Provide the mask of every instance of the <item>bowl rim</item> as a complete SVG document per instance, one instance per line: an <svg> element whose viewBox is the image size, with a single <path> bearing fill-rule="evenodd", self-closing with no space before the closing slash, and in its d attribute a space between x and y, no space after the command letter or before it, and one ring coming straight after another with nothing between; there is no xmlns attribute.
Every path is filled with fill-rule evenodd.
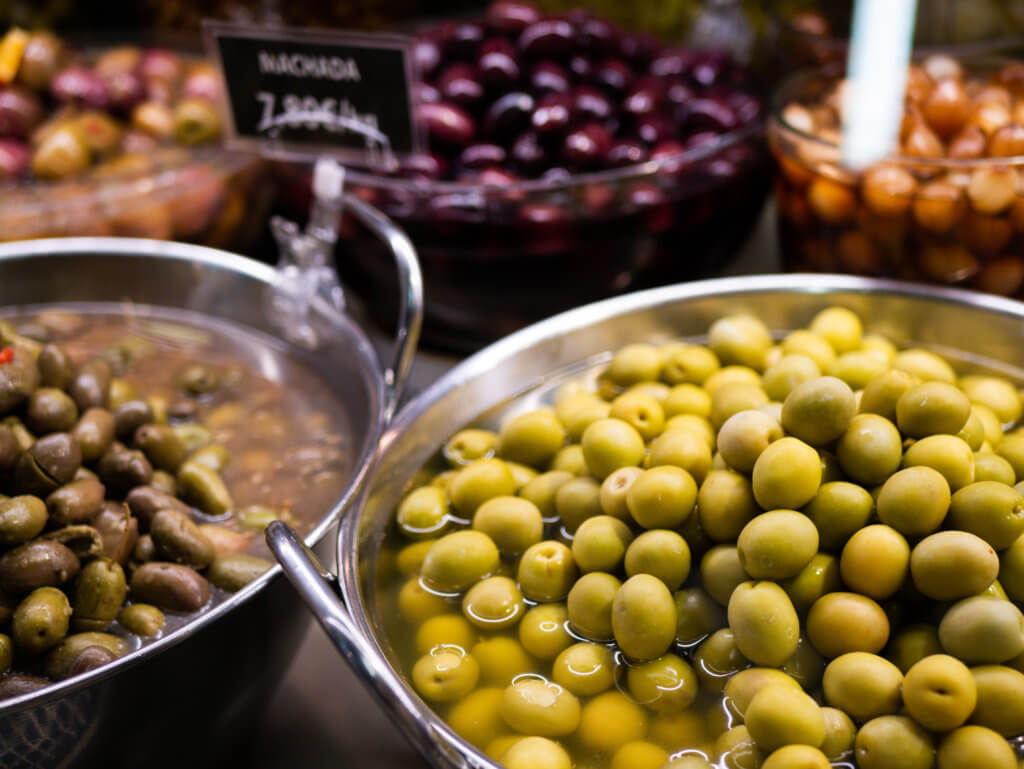
<svg viewBox="0 0 1024 769"><path fill-rule="evenodd" d="M54 238L0 243L0 272L9 262L27 258L42 258L97 253L122 258L139 257L175 261L227 271L272 286L279 276L272 266L228 251L186 243L136 238L102 237L78 237L74 238ZM281 566L274 560L272 568L248 585L161 638L145 644L108 664L74 677L51 683L40 689L0 701L0 722L6 716L59 699L111 677L193 637L207 626L240 605L249 601L283 574ZM356 357L349 363L364 366L373 386L372 399L376 401L377 415L369 434L361 441L361 453L353 457L351 476L339 496L304 539L308 546L319 544L349 509L361 493L377 452L378 441L383 431L383 412L385 401L384 377L373 345L352 317L336 310L326 301L318 297L314 302L318 312L323 314L339 332L349 336Z"/></svg>
<svg viewBox="0 0 1024 769"><path fill-rule="evenodd" d="M845 54L849 48L849 37L831 33L824 35L818 35L795 26L792 22L793 17L814 8L804 8L788 13L781 7L781 0L769 0L766 4L766 16L769 24L809 44L826 47L834 54ZM934 42L914 44L914 51L920 54L944 53L954 56L969 56L977 54L985 54L1007 49L1024 42L1024 29L1021 33L1004 35L991 38L948 43Z"/></svg>
<svg viewBox="0 0 1024 769"><path fill-rule="evenodd" d="M763 115L766 106L760 97L751 94L762 107L757 116L726 132L716 135L715 139L676 153L619 168L572 174L559 178L522 179L506 184L471 182L423 180L385 176L354 168L346 170L346 179L358 185L382 190L401 191L409 190L430 195L492 195L512 196L518 193L558 193L591 184L618 184L631 181L640 181L658 176L663 170L667 174L675 173L683 166L711 158L723 150L755 137L763 130L765 122Z"/></svg>
<svg viewBox="0 0 1024 769"><path fill-rule="evenodd" d="M801 86L805 87L812 81L832 85L845 78L845 69L834 72L811 68L804 68L790 74L773 93L766 123L767 137L771 146L781 136L793 137L835 154L835 163L840 161L840 144L796 127L786 120L783 114L787 106L803 103L796 97ZM1013 167L1024 166L1024 155L1002 157L990 156L979 158L937 158L890 153L883 159L860 171L843 170L850 173L861 174L874 168L886 165L907 166L932 170L963 171L984 168ZM972 59L967 64L985 62L992 65L1017 61L1024 63L1024 58L1016 59L1010 57L986 56ZM921 55L915 55L913 62L920 62Z"/></svg>
<svg viewBox="0 0 1024 769"><path fill-rule="evenodd" d="M708 297L738 296L758 292L787 292L811 295L842 291L857 294L879 292L976 308L1024 320L1024 302L970 290L891 279L828 273L787 273L715 278L638 291L590 303L527 326L491 344L453 367L401 409L381 435L376 461L357 508L341 520L334 545L338 561L337 582L356 631L363 636L376 656L375 662L388 667L420 706L415 716L428 722L447 755L455 751L463 761L451 765L481 769L502 769L501 765L459 736L415 690L398 665L383 648L371 618L363 588L360 525L364 517L367 503L379 483L399 487L410 478L388 472L387 460L396 445L412 440L419 444L429 440L436 447L438 438L416 433L417 422L437 401L516 355L547 341L571 334L597 321L609 321L628 313ZM379 552L381 541L378 537L371 546Z"/></svg>

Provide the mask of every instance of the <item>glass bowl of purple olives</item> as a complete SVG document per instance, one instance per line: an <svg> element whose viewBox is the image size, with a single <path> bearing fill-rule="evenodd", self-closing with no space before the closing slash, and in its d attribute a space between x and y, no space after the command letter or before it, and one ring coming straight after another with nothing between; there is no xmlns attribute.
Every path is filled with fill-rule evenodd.
<svg viewBox="0 0 1024 769"><path fill-rule="evenodd" d="M0 36L0 197L0 241L54 236L113 235L196 241L220 247L238 248L246 244L245 234L259 231L255 215L268 209L272 190L269 175L257 158L222 150L218 145L221 131L219 78L209 61L165 49L123 45L99 51L80 51L50 32L12 28Z"/></svg>
<svg viewBox="0 0 1024 769"><path fill-rule="evenodd" d="M735 254L756 222L770 184L770 160L762 139L762 107L745 70L720 52L667 47L648 35L627 33L585 10L547 16L527 2L501 0L490 5L483 18L436 23L418 32L416 58L422 79L414 98L430 151L398 162L390 172L349 171L348 188L391 216L413 239L424 271L426 311L422 343L466 353L537 320L575 306L625 291L713 275ZM371 235L343 215L338 261L344 280L384 322L393 317L397 299L388 261ZM296 190L308 189L308 172L296 171Z"/></svg>

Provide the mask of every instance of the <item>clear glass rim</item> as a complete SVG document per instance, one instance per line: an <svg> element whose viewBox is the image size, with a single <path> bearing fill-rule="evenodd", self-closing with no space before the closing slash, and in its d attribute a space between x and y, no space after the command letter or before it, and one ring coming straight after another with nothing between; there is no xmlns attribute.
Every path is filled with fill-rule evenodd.
<svg viewBox="0 0 1024 769"><path fill-rule="evenodd" d="M840 144L791 125L783 116L785 107L793 103L801 103L797 97L810 81L837 82L845 73L830 75L812 69L803 69L791 74L773 94L767 126L769 138L776 132L788 134L820 148L834 152L838 161ZM889 155L874 165L882 164L924 167L953 171L1012 166L1024 166L1024 155L1000 157L966 158L926 157L897 154ZM994 58L993 63L1001 60ZM1010 59L1001 59L1004 63Z"/></svg>
<svg viewBox="0 0 1024 769"><path fill-rule="evenodd" d="M760 116L716 137L716 139L683 151L640 163L613 169L569 175L565 178L520 180L507 184L488 184L451 181L425 181L396 177L388 177L355 169L346 169L346 180L365 187L389 190L410 190L430 194L498 194L507 195L522 192L558 192L590 184L612 184L655 176L663 170L672 170L678 166L704 160L731 146L753 137L764 127L764 120Z"/></svg>

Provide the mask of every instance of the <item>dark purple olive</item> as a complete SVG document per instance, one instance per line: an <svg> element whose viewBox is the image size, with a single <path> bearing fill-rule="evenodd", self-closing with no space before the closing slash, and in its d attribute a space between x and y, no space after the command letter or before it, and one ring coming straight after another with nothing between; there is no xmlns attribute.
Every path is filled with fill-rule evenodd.
<svg viewBox="0 0 1024 769"><path fill-rule="evenodd" d="M441 48L437 41L431 38L423 36L417 39L414 44L413 51L413 60L418 71L422 77L429 77L437 68L441 62Z"/></svg>
<svg viewBox="0 0 1024 769"><path fill-rule="evenodd" d="M597 167L603 163L612 144L612 138L608 131L601 125L596 123L587 123L567 134L563 143L563 157L573 166L586 169Z"/></svg>
<svg viewBox="0 0 1024 769"><path fill-rule="evenodd" d="M597 121L602 122L612 117L614 109L612 102L604 93L590 86L578 86L571 93L573 119L579 121Z"/></svg>
<svg viewBox="0 0 1024 769"><path fill-rule="evenodd" d="M533 67L529 76L529 85L531 90L538 95L546 93L565 93L569 91L570 85L566 71L557 63L550 61L542 61Z"/></svg>
<svg viewBox="0 0 1024 769"><path fill-rule="evenodd" d="M537 22L541 19L541 13L537 7L531 3L514 0L498 0L489 7L486 18L488 24L492 29L507 34L520 33L528 26Z"/></svg>
<svg viewBox="0 0 1024 769"><path fill-rule="evenodd" d="M610 167L620 167L632 165L644 162L650 157L646 146L633 139L619 139L614 142L608 152L607 163Z"/></svg>
<svg viewBox="0 0 1024 769"><path fill-rule="evenodd" d="M700 51L695 56L690 71L690 77L697 83L705 87L710 87L726 81L732 74L731 62L726 54L716 51Z"/></svg>
<svg viewBox="0 0 1024 769"><path fill-rule="evenodd" d="M109 106L110 97L107 85L100 77L93 72L83 67L69 67L56 75L51 84L51 96L58 102L78 105L98 109L103 109Z"/></svg>
<svg viewBox="0 0 1024 769"><path fill-rule="evenodd" d="M597 215L608 211L616 200L616 188L614 184L598 183L589 183L582 188L581 203L590 215Z"/></svg>
<svg viewBox="0 0 1024 769"><path fill-rule="evenodd" d="M594 77L594 70L593 63L590 58L584 55L577 54L570 56L568 64L569 70L573 77L578 82L588 82Z"/></svg>
<svg viewBox="0 0 1024 769"><path fill-rule="evenodd" d="M539 136L543 137L562 134L569 127L572 103L569 95L562 93L551 93L542 97L538 103L531 117L531 123L533 128Z"/></svg>
<svg viewBox="0 0 1024 769"><path fill-rule="evenodd" d="M437 82L437 86L443 100L453 103L467 110L473 110L480 102L484 94L483 86L476 71L470 65L459 62L451 65L443 71Z"/></svg>
<svg viewBox="0 0 1024 769"><path fill-rule="evenodd" d="M168 50L159 48L152 48L143 52L139 65L139 73L145 81L160 81L166 83L170 83L179 79L182 73L182 60L178 55Z"/></svg>
<svg viewBox="0 0 1024 769"><path fill-rule="evenodd" d="M616 48L619 41L618 31L610 22L599 18L589 18L580 24L576 37L577 43L585 50L601 55L611 54Z"/></svg>
<svg viewBox="0 0 1024 769"><path fill-rule="evenodd" d="M666 95L666 90L663 84L650 76L637 80L624 99L623 106L626 112L637 117L647 116L660 110Z"/></svg>
<svg viewBox="0 0 1024 769"><path fill-rule="evenodd" d="M447 163L438 155L427 153L408 155L401 164L399 172L403 177L425 181L433 181L441 179L445 175L447 168Z"/></svg>
<svg viewBox="0 0 1024 769"><path fill-rule="evenodd" d="M675 124L667 118L657 114L644 117L636 122L636 135L644 142L652 146L677 136L677 129Z"/></svg>
<svg viewBox="0 0 1024 769"><path fill-rule="evenodd" d="M485 31L482 24L473 22L466 22L455 25L451 34L445 42L444 50L447 55L454 58L469 59L474 58L478 48L484 39Z"/></svg>
<svg viewBox="0 0 1024 769"><path fill-rule="evenodd" d="M665 98L668 103L674 107L685 104L696 97L694 89L687 83L681 81L671 82L665 93Z"/></svg>
<svg viewBox="0 0 1024 769"><path fill-rule="evenodd" d="M657 40L653 35L643 33L626 35L619 40L619 51L624 58L639 65L646 65L657 55L661 47Z"/></svg>
<svg viewBox="0 0 1024 769"><path fill-rule="evenodd" d="M528 251L535 253L553 253L571 248L573 242L569 216L562 207L548 203L529 203L522 206L519 211L518 218L519 228Z"/></svg>
<svg viewBox="0 0 1024 769"><path fill-rule="evenodd" d="M22 176L28 168L30 157L29 149L25 143L16 139L0 138L0 181L16 178Z"/></svg>
<svg viewBox="0 0 1024 769"><path fill-rule="evenodd" d="M546 182L553 184L558 184L566 182L572 179L572 173L564 167L557 166L549 168L541 175L541 179Z"/></svg>
<svg viewBox="0 0 1024 769"><path fill-rule="evenodd" d="M691 133L707 130L721 132L726 132L736 127L738 121L736 115L727 103L713 99L707 98L696 98L676 108L675 116L684 131Z"/></svg>
<svg viewBox="0 0 1024 769"><path fill-rule="evenodd" d="M663 78L677 77L688 75L696 56L694 51L681 48L671 48L663 51L653 58L648 69L653 76Z"/></svg>
<svg viewBox="0 0 1024 769"><path fill-rule="evenodd" d="M584 7L576 7L569 10L563 14L565 19L578 28L591 19L595 18L592 12L588 9Z"/></svg>
<svg viewBox="0 0 1024 769"><path fill-rule="evenodd" d="M489 167L480 171L476 178L477 183L487 186L506 187L520 181L520 177L510 171L501 168Z"/></svg>
<svg viewBox="0 0 1024 769"><path fill-rule="evenodd" d="M506 38L492 38L482 43L477 61L477 66L482 82L489 88L501 90L513 87L520 79L520 69L515 48Z"/></svg>
<svg viewBox="0 0 1024 769"><path fill-rule="evenodd" d="M43 118L43 108L38 98L32 91L17 85L11 85L4 87L0 87L0 137L23 138L28 136Z"/></svg>
<svg viewBox="0 0 1024 769"><path fill-rule="evenodd" d="M500 137L517 134L527 127L535 105L533 97L526 93L516 91L505 94L495 101L487 111L485 123L487 132L493 136Z"/></svg>
<svg viewBox="0 0 1024 769"><path fill-rule="evenodd" d="M628 189L626 195L629 206L647 212L647 229L652 232L663 232L672 226L672 210L662 189L652 182L637 182Z"/></svg>
<svg viewBox="0 0 1024 769"><path fill-rule="evenodd" d="M571 50L573 39L573 27L567 20L552 18L537 21L524 28L518 39L518 47L525 54L536 57L560 57L565 55Z"/></svg>
<svg viewBox="0 0 1024 769"><path fill-rule="evenodd" d="M416 107L416 116L423 124L430 140L449 145L464 145L471 142L476 132L476 126L473 118L456 105L441 102L421 104Z"/></svg>
<svg viewBox="0 0 1024 769"><path fill-rule="evenodd" d="M634 77L632 71L626 63L620 59L606 59L599 64L595 71L594 76L597 82L611 92L617 94L623 94L631 87Z"/></svg>
<svg viewBox="0 0 1024 769"><path fill-rule="evenodd" d="M220 101L221 97L220 82L216 71L212 65L206 64L200 64L192 67L186 75L181 86L181 98L188 98L201 99L216 103Z"/></svg>
<svg viewBox="0 0 1024 769"><path fill-rule="evenodd" d="M750 94L742 91L733 91L728 95L727 100L737 119L737 124L744 124L757 119L761 114L762 107L761 103L757 98Z"/></svg>
<svg viewBox="0 0 1024 769"><path fill-rule="evenodd" d="M512 145L511 157L516 166L528 174L534 174L546 165L548 158L546 151L541 145L536 134L532 132L527 132L518 137Z"/></svg>
<svg viewBox="0 0 1024 769"><path fill-rule="evenodd" d="M684 142L684 146L687 151L692 151L704 147L707 151L721 142L721 134L713 131L701 131L687 137Z"/></svg>
<svg viewBox="0 0 1024 769"><path fill-rule="evenodd" d="M145 88L141 79L135 72L116 72L104 78L106 83L109 95L109 104L112 109L124 112L128 112L145 98Z"/></svg>
<svg viewBox="0 0 1024 769"><path fill-rule="evenodd" d="M682 143L674 139L670 139L661 142L653 147L650 155L650 159L659 163L660 170L671 173L678 173L689 163L684 157L686 149Z"/></svg>
<svg viewBox="0 0 1024 769"><path fill-rule="evenodd" d="M423 103L436 103L442 100L440 93L436 87L424 82L418 82L413 85L412 94L412 99L414 104Z"/></svg>
<svg viewBox="0 0 1024 769"><path fill-rule="evenodd" d="M463 150L459 157L459 165L465 169L478 170L489 167L497 167L503 165L506 159L506 150L499 145L487 143L471 144Z"/></svg>

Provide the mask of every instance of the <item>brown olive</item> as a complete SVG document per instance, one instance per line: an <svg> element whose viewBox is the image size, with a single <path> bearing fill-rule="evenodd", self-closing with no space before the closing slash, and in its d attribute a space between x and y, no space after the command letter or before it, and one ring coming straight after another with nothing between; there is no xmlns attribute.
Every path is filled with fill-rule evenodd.
<svg viewBox="0 0 1024 769"><path fill-rule="evenodd" d="M193 569L183 565L164 562L152 561L139 566L134 572L131 579L131 589L133 597L165 610L187 612L193 612L202 608L210 598L210 587L206 579Z"/></svg>
<svg viewBox="0 0 1024 769"><path fill-rule="evenodd" d="M63 390L70 381L72 370L71 361L65 350L56 344L45 344L42 349L37 360L37 364L40 374L40 384L44 387L51 387Z"/></svg>
<svg viewBox="0 0 1024 769"><path fill-rule="evenodd" d="M37 539L14 548L0 557L0 591L11 594L23 594L42 586L59 586L76 577L80 569L79 559L69 548L57 542Z"/></svg>
<svg viewBox="0 0 1024 769"><path fill-rule="evenodd" d="M139 399L133 399L120 404L114 409L113 413L115 424L115 433L118 439L128 442L140 427L153 421L153 415L152 410L146 401Z"/></svg>
<svg viewBox="0 0 1024 769"><path fill-rule="evenodd" d="M20 347L14 347L12 360L0 366L0 415L6 414L28 398L39 385L39 372L36 364L30 353Z"/></svg>
<svg viewBox="0 0 1024 769"><path fill-rule="evenodd" d="M107 664L117 659L117 655L102 646L95 645L86 647L72 661L67 672L67 677L74 677Z"/></svg>
<svg viewBox="0 0 1024 769"><path fill-rule="evenodd" d="M116 441L101 457L97 466L99 476L110 492L116 495L123 495L136 487L148 484L152 477L153 469L147 458L141 451L129 449Z"/></svg>
<svg viewBox="0 0 1024 769"><path fill-rule="evenodd" d="M93 359L85 364L73 377L68 388L68 392L82 411L95 407L105 407L108 401L110 384L113 377L112 367L108 361L101 359Z"/></svg>
<svg viewBox="0 0 1024 769"><path fill-rule="evenodd" d="M130 515L126 505L115 502L104 502L99 512L92 522L93 527L99 532L103 545L103 555L122 564L127 563L135 548L139 538L138 527L138 520Z"/></svg>
<svg viewBox="0 0 1024 769"><path fill-rule="evenodd" d="M190 510L189 506L176 497L149 486L142 485L132 489L125 499L126 503L132 514L138 519L144 530L148 530L152 519L158 511L166 509L175 510L189 515Z"/></svg>
<svg viewBox="0 0 1024 769"><path fill-rule="evenodd" d="M18 674L11 674L0 677L0 701L37 691L50 685L51 681L45 678L32 675Z"/></svg>
<svg viewBox="0 0 1024 769"><path fill-rule="evenodd" d="M166 560L187 565L199 569L204 568L210 564L216 553L212 542L198 527L187 514L171 509L165 509L157 512L150 521L150 533L159 556Z"/></svg>
<svg viewBox="0 0 1024 769"><path fill-rule="evenodd" d="M52 433L37 440L30 449L21 455L15 469L15 485L24 492L45 497L58 487L71 481L82 462L81 452L77 443L69 433Z"/></svg>
<svg viewBox="0 0 1024 769"><path fill-rule="evenodd" d="M10 470L16 463L21 453L21 449L17 439L10 427L4 424L0 424L0 473Z"/></svg>
<svg viewBox="0 0 1024 769"><path fill-rule="evenodd" d="M84 461L89 462L95 461L107 451L114 439L115 425L113 414L104 408L100 407L90 407L81 416L71 432L79 444Z"/></svg>
<svg viewBox="0 0 1024 769"><path fill-rule="evenodd" d="M134 443L146 456L154 467L169 472L176 472L186 457L185 445L172 427L160 424L144 424L137 429L134 435Z"/></svg>
<svg viewBox="0 0 1024 769"><path fill-rule="evenodd" d="M65 432L71 430L78 419L78 410L73 400L62 390L52 387L39 387L29 398L25 414L26 426L34 432L39 433Z"/></svg>
<svg viewBox="0 0 1024 769"><path fill-rule="evenodd" d="M83 478L70 482L59 488L47 497L46 502L51 522L57 525L64 525L88 521L97 515L104 500L105 490L104 485L94 478Z"/></svg>
<svg viewBox="0 0 1024 769"><path fill-rule="evenodd" d="M52 541L62 544L72 551L79 560L83 561L101 556L103 552L103 540L98 530L91 526L82 524L75 524L48 531L41 536L39 540Z"/></svg>

